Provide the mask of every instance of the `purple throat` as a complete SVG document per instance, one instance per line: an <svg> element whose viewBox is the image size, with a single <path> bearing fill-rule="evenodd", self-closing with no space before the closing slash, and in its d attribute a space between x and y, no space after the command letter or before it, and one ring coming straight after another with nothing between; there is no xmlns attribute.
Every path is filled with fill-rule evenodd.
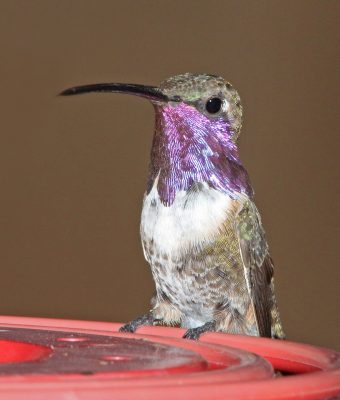
<svg viewBox="0 0 340 400"><path fill-rule="evenodd" d="M177 191L189 189L194 183L205 182L211 187L227 194L234 199L238 193L244 193L251 197L253 193L247 173L240 161L236 144L231 140L233 132L229 122L221 118L211 120L191 106L182 103L175 106L167 105L162 107L156 106L156 119L155 132L152 147L147 193L149 194L158 176L157 189L162 203L167 206L171 205L175 198Z"/></svg>

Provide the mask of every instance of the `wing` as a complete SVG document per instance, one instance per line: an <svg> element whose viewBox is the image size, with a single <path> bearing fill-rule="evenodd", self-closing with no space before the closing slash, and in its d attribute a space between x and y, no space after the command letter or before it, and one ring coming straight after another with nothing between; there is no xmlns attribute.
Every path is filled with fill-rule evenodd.
<svg viewBox="0 0 340 400"><path fill-rule="evenodd" d="M272 260L269 254L267 242L259 213L255 205L251 200L247 200L238 214L237 219L237 229L247 287L253 306L259 334L260 336L271 337L272 319L272 310L275 301L272 288L273 268Z"/></svg>

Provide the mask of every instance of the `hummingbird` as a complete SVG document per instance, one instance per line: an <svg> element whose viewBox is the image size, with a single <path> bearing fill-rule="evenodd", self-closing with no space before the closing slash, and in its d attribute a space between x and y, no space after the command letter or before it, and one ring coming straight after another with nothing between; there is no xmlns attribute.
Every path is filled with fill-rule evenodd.
<svg viewBox="0 0 340 400"><path fill-rule="evenodd" d="M142 208L140 231L144 255L151 268L156 290L151 302L152 310L121 327L121 332L135 332L141 325L156 325L179 326L187 329L184 338L196 340L205 332L219 332L277 338L285 338L274 292L273 273L274 269L260 215L254 201L254 193L246 170L241 162L237 145L242 123L242 107L239 94L231 84L222 77L206 74L185 73L168 78L157 87L137 84L103 83L72 87L60 93L66 96L94 92L105 92L129 94L139 96L150 101L155 109L155 125L147 185Z"/></svg>

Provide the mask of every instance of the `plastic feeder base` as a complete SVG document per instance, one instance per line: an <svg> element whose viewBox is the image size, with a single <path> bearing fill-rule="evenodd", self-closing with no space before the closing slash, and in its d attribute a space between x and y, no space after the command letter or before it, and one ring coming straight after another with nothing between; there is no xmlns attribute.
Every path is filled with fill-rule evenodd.
<svg viewBox="0 0 340 400"><path fill-rule="evenodd" d="M340 398L340 354L334 351L293 342L218 333L205 333L198 342L181 339L184 329L159 327L141 327L136 334L118 333L121 324L114 323L11 317L0 317L0 400L70 400L132 400L182 400L233 399L238 400L331 399Z"/></svg>

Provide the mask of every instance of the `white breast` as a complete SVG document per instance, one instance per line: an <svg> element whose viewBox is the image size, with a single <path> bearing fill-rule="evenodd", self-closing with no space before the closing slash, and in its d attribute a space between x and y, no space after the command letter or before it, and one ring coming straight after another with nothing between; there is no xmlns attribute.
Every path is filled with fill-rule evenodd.
<svg viewBox="0 0 340 400"><path fill-rule="evenodd" d="M164 206L160 200L156 186L157 180L153 188L148 195L145 196L143 206L141 222L141 232L142 240L152 241L154 248L162 254L178 255L190 246L200 245L204 242L210 241L218 233L219 229L225 221L227 217L227 213L231 211L233 206L233 201L229 196L207 186L207 184L203 184L200 190L187 192L183 191L177 192L175 200L171 206Z"/></svg>

